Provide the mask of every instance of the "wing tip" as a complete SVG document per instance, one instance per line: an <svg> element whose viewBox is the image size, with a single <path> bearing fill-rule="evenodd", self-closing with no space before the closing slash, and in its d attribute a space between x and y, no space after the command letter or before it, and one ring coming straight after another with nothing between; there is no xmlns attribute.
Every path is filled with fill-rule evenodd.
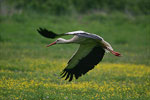
<svg viewBox="0 0 150 100"><path fill-rule="evenodd" d="M67 82L71 82L74 78L74 76L76 80L77 79L83 75L79 73L74 73L70 70L69 69L65 69L61 72L63 73L60 73L61 78L66 78L64 79L69 81Z"/></svg>
<svg viewBox="0 0 150 100"><path fill-rule="evenodd" d="M52 39L57 37L58 35L55 33L46 29L47 28L43 28L39 27L37 30L38 32L39 33L43 36L47 38L52 38Z"/></svg>
<svg viewBox="0 0 150 100"><path fill-rule="evenodd" d="M65 77L65 80L69 80L67 81L70 82L73 80L73 73L72 73L66 69L64 69L60 75L62 79L63 78Z"/></svg>

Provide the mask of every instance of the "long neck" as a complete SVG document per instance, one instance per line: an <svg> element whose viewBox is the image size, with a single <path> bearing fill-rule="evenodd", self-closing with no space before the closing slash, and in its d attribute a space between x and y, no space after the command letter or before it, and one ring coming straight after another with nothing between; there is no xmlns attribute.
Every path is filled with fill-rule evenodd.
<svg viewBox="0 0 150 100"><path fill-rule="evenodd" d="M67 39L63 39L58 43L61 44L65 44L74 43L73 39L65 40Z"/></svg>

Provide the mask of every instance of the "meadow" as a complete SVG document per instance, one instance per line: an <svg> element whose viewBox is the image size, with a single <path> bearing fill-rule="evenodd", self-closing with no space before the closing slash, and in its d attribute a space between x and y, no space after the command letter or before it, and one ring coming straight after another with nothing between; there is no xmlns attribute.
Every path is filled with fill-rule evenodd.
<svg viewBox="0 0 150 100"><path fill-rule="evenodd" d="M102 12L97 13L82 15L61 16L57 16L46 14L42 15L36 13L16 14L9 16L0 16L0 99L3 100L150 100L150 44L150 23L150 15L140 15L136 16L126 15L122 13L114 12L113 14L109 14ZM60 78L60 73L65 67L69 59L78 46L74 44L57 45L47 48L45 46L50 43L54 41L54 39L50 40L43 37L39 35L36 30L40 27L43 27L58 33L62 33L70 31L81 30L97 34L101 36L107 41L111 44L115 51L120 52L123 56L119 58L114 56L110 54L106 54L102 62L98 64L95 68L77 80L73 80L72 82L68 82ZM67 36L66 39L72 38L71 36Z"/></svg>

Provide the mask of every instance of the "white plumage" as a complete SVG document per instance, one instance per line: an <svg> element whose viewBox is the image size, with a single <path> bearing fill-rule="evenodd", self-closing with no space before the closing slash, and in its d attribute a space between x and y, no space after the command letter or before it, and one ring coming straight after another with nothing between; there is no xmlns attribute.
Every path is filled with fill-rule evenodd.
<svg viewBox="0 0 150 100"><path fill-rule="evenodd" d="M57 34L51 31L49 31L45 29L40 28L38 31L39 33L45 37L50 38L55 38L67 35L74 35L74 37L68 40L61 38L59 38L55 41L47 46L47 47L51 46L55 44L62 44L75 43L80 44L80 46L77 51L76 51L68 62L67 66L66 67L63 71L61 75L63 76L61 77L66 77L65 80L69 79L69 81L72 81L73 77L73 76L77 79L81 76L88 72L90 70L94 68L94 66L98 64L102 59L105 53L105 51L114 54L116 56L121 56L121 54L117 52L113 51L113 49L109 43L107 42L101 37L95 34L93 34L83 31L77 31L69 32L61 34Z"/></svg>

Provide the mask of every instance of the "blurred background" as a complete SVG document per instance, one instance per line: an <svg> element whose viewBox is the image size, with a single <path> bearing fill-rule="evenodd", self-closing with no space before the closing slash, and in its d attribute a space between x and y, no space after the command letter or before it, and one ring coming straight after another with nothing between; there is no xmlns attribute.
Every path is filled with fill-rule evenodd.
<svg viewBox="0 0 150 100"><path fill-rule="evenodd" d="M106 54L106 57L104 58L104 62L134 63L139 64L150 64L149 60L150 56L150 44L149 46L150 40L150 5L149 7L150 1L148 0L118 0L114 1L110 0L63 0L60 1L56 0L21 0L15 1L17 0L0 0L0 49L0 60L8 60L14 59L14 57L18 59L28 57L39 58L58 59L56 58L68 59L75 50L78 45L63 45L55 46L51 48L45 48L45 45L55 40L51 40L44 38L38 34L37 30L39 27L48 28L48 29L58 33L62 33L70 31L81 30L97 34L101 36L112 45L115 50L123 54L123 58L118 58L114 57L110 54ZM52 51L55 53L48 53ZM71 38L70 36L66 38Z"/></svg>
<svg viewBox="0 0 150 100"><path fill-rule="evenodd" d="M150 3L149 0L119 0L115 1L109 0L87 0L85 3L85 0L60 0L62 1L54 0L44 0L46 1L40 0L21 0L17 1L7 0L2 0L0 1L1 5L1 14L8 15L13 15L14 13L21 14L21 13L25 13L25 11L29 11L39 13L46 13L54 15L62 15L79 14L84 14L94 12L106 12L119 11L124 13L133 15L138 14L148 14L150 13L149 10L150 9L149 4Z"/></svg>
<svg viewBox="0 0 150 100"><path fill-rule="evenodd" d="M148 100L150 97L150 55L150 0L0 0L0 99L3 100L54 100L100 100ZM105 54L103 61L81 78L70 83L61 79L59 74L65 67L69 59L79 46L80 45L74 44L55 45L46 49L46 45L56 40L54 39L48 39L41 36L37 31L38 27L46 28L57 33L63 33L71 31L82 30L99 35L112 45L115 51L119 52L124 56L120 57L117 57L109 53ZM66 39L72 38L72 36L67 36Z"/></svg>

